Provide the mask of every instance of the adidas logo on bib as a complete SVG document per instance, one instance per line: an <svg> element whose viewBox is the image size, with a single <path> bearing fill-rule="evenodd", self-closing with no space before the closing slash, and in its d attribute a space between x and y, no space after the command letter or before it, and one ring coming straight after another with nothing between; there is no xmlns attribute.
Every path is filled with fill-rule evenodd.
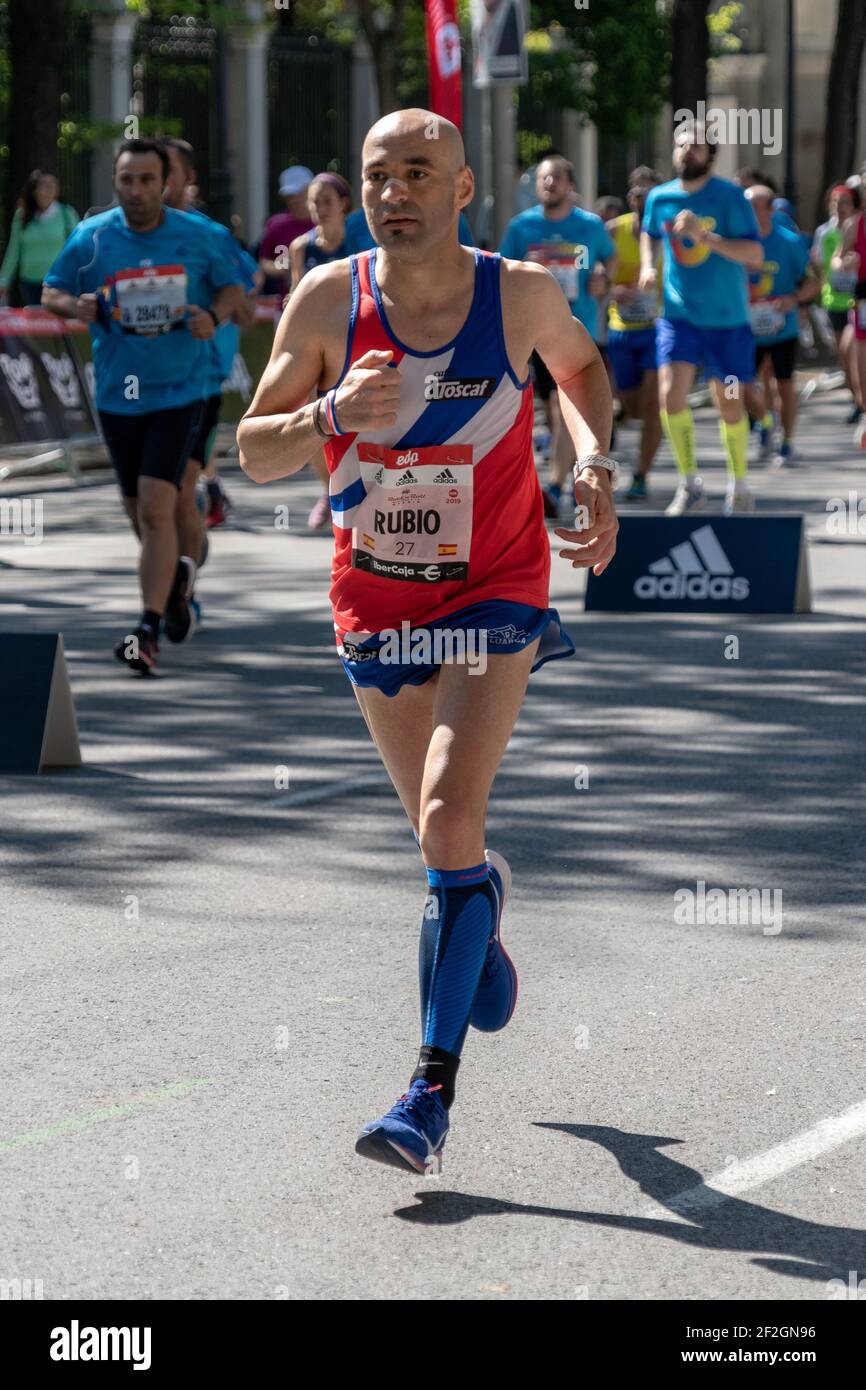
<svg viewBox="0 0 866 1390"><path fill-rule="evenodd" d="M736 575L711 526L706 525L691 533L688 540L672 547L669 555L649 564L649 573L635 580L633 591L637 598L647 600L663 599L730 600L742 601L749 597L749 579Z"/></svg>
<svg viewBox="0 0 866 1390"><path fill-rule="evenodd" d="M454 484L457 480L451 471L447 467L434 477L433 482L437 484Z"/></svg>
<svg viewBox="0 0 866 1390"><path fill-rule="evenodd" d="M396 486L402 486L417 483L417 479L410 469L407 469L405 473L397 481Z"/></svg>

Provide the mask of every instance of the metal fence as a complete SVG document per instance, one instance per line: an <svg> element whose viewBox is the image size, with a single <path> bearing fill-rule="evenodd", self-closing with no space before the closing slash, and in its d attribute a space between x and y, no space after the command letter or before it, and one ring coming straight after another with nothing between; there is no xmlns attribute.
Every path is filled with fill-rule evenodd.
<svg viewBox="0 0 866 1390"><path fill-rule="evenodd" d="M132 79L133 109L141 118L142 133L172 135L187 140L195 149L198 185L206 202L211 194L211 173L216 163L216 30L205 20L188 16L174 16L167 25L143 20L137 27L134 46Z"/></svg>
<svg viewBox="0 0 866 1390"><path fill-rule="evenodd" d="M346 49L326 42L316 35L274 34L269 51L268 66L268 114L270 149L270 194L276 208L278 176L281 170L292 164L303 164L317 172L329 167L348 177L350 157L350 88L351 55Z"/></svg>

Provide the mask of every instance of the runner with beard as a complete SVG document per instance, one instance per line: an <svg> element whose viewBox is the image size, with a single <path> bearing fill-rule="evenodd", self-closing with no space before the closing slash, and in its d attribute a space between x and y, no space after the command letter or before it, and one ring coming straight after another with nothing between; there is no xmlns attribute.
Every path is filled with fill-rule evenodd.
<svg viewBox="0 0 866 1390"><path fill-rule="evenodd" d="M652 190L647 199L641 236L641 292L655 291L658 281L656 259L659 241L663 246L663 311L657 325L660 415L680 474L680 483L667 514L677 516L704 506L706 501L695 458L694 425L688 402L698 364L702 362L715 399L729 474L725 513L753 511L754 502L747 483L749 426L741 387L754 380L754 340L749 323L746 270L758 270L763 259L757 222L741 188L712 174L716 146L706 144L703 126L683 123L674 134L673 163L678 177Z"/></svg>

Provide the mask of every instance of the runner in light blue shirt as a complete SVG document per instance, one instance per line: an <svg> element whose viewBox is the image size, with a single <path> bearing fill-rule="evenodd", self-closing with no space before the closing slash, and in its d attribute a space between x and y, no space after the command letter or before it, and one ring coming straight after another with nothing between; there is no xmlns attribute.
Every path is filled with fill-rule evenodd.
<svg viewBox="0 0 866 1390"><path fill-rule="evenodd" d="M614 244L601 218L576 207L573 200L575 184L573 166L561 156L549 156L539 163L536 173L537 205L515 216L507 226L499 253L508 259L529 260L544 265L558 282L574 314L595 341L599 327L599 301L608 293L616 261ZM531 363L537 394L544 403L552 439L551 480L542 491L546 516L553 518L558 516L564 486L574 462L570 437L561 417L555 383L542 359L535 353Z"/></svg>
<svg viewBox="0 0 866 1390"><path fill-rule="evenodd" d="M135 673L149 674L155 666L162 618L169 641L183 641L193 631L194 619L189 602L195 570L194 558L179 555L175 514L176 500L200 414L212 361L209 345L220 325L244 303L244 278L204 220L164 206L163 195L169 170L168 153L155 141L135 140L122 143L116 158L114 185L119 205L80 224L47 274L42 304L60 316L88 322L92 340L97 403L104 436L120 485L127 514L142 547L140 570L143 604L140 624L117 644L114 655Z"/></svg>

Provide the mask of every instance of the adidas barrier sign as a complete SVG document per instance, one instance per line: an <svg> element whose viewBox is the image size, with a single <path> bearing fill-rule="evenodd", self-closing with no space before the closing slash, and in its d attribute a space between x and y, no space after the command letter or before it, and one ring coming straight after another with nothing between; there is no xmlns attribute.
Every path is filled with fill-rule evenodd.
<svg viewBox="0 0 866 1390"><path fill-rule="evenodd" d="M24 634L0 632L0 773L38 773L49 767L79 767L81 760L75 714L64 655L62 634Z"/></svg>
<svg viewBox="0 0 866 1390"><path fill-rule="evenodd" d="M584 608L591 611L705 612L730 613L742 612L779 614L811 611L811 601L803 516L768 515L668 517L663 515L621 516L616 557L600 579L589 571Z"/></svg>

